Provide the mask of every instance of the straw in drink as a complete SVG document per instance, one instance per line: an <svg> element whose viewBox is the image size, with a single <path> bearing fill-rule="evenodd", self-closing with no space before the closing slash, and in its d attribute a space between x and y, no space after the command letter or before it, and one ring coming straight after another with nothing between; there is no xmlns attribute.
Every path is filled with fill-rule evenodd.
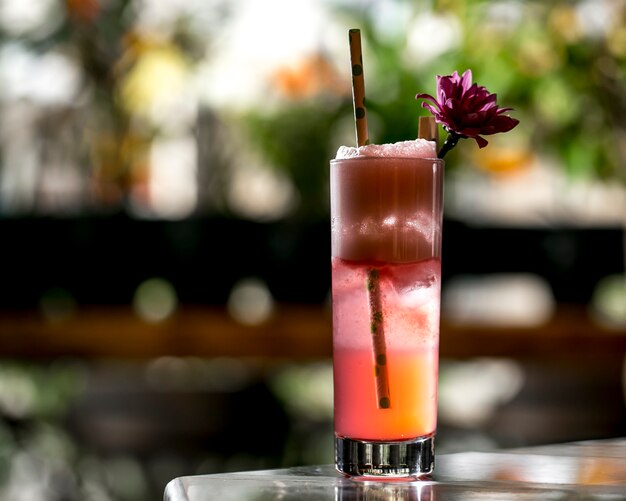
<svg viewBox="0 0 626 501"><path fill-rule="evenodd" d="M439 317L440 277L441 185L443 161L437 159L434 142L422 139L387 145L368 144L362 60L358 30L350 30L350 40L357 147L342 147L331 164L333 343L335 407L336 465L339 471L352 476L419 476L432 470L433 458L432 439L435 431Z"/></svg>

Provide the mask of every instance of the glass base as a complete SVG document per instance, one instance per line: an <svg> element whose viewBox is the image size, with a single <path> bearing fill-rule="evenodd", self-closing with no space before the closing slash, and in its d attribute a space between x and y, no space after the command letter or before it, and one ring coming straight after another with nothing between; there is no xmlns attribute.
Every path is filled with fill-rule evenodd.
<svg viewBox="0 0 626 501"><path fill-rule="evenodd" d="M352 477L399 478L419 477L432 473L434 466L434 435L435 434L405 441L372 441L356 440L335 436L335 467L339 472Z"/></svg>

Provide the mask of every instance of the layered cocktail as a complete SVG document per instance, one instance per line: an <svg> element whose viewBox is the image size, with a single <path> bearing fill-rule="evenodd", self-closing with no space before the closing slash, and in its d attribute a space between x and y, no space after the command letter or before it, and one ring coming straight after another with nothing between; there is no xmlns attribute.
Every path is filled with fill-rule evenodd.
<svg viewBox="0 0 626 501"><path fill-rule="evenodd" d="M333 348L335 423L335 465L345 475L361 477L416 477L430 473L434 466L434 436L436 428L438 353L441 274L441 240L444 156L460 139L473 138L481 149L489 143L481 136L511 131L519 122L505 114L512 108L499 108L495 94L472 82L472 71L437 77L437 95L419 93L415 96L434 117L420 117L418 137L424 139L384 145L369 145L360 31L352 28L349 32L350 58L357 148L341 147L331 166ZM437 152L437 123L442 124L448 136Z"/></svg>
<svg viewBox="0 0 626 501"><path fill-rule="evenodd" d="M434 457L433 442L436 426L438 354L441 270L442 185L444 161L437 159L435 142L420 139L389 145L370 145L357 148L342 147L331 164L332 288L336 466L339 471L352 476L414 477L432 472Z"/></svg>

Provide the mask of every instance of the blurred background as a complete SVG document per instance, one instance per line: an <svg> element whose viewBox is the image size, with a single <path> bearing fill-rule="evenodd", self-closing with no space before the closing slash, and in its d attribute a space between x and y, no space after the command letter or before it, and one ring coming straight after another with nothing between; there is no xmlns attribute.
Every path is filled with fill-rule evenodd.
<svg viewBox="0 0 626 501"><path fill-rule="evenodd" d="M475 81L491 90L521 123L513 132L492 138L484 151L468 140L447 156L441 348L439 451L474 450L626 435L626 280L625 276L626 170L626 0L361 0L0 0L0 497L13 500L144 500L160 498L166 482L174 476L332 462L332 388L330 305L328 162L340 145L355 143L346 31L357 26L362 30L370 136L377 144L415 137L419 116L426 113L414 99L416 92L435 93L435 75L472 68Z"/></svg>

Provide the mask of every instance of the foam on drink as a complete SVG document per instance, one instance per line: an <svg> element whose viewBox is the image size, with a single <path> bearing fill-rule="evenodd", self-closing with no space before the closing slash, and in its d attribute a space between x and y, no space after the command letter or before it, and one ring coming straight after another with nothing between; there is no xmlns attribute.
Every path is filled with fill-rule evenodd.
<svg viewBox="0 0 626 501"><path fill-rule="evenodd" d="M335 159L345 159L359 157L382 157L437 158L436 145L434 141L428 141L424 139L417 139L379 145L375 144L371 144L357 147L342 146L338 149Z"/></svg>

